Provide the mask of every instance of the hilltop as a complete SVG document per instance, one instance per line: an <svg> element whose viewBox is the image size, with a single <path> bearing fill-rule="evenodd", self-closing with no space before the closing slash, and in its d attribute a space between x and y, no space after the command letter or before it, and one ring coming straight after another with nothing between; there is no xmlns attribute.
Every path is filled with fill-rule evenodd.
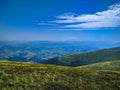
<svg viewBox="0 0 120 90"><path fill-rule="evenodd" d="M120 60L115 60L117 61L110 61L98 63L90 64L78 67L76 68L87 68L97 70L109 70L120 71Z"/></svg>

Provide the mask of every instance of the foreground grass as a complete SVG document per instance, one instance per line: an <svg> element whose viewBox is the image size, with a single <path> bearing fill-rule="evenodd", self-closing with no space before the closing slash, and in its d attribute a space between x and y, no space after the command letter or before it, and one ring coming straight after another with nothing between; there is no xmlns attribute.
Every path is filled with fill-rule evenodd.
<svg viewBox="0 0 120 90"><path fill-rule="evenodd" d="M59 66L50 65L34 64L30 63L12 62L4 61L0 61L0 90L120 90L120 72L118 71L97 71L88 69L80 68L75 68Z"/></svg>

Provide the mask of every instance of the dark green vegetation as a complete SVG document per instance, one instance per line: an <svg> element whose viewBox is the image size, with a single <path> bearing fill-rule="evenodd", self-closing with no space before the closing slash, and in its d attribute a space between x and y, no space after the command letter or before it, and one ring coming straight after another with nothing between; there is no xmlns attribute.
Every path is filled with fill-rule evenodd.
<svg viewBox="0 0 120 90"><path fill-rule="evenodd" d="M72 55L61 57L55 58L48 60L44 61L45 64L54 64L58 65L71 66L78 66L85 65L89 64L102 62L109 61L120 60L120 47L115 47L117 48L106 49L92 52L83 54L78 54Z"/></svg>
<svg viewBox="0 0 120 90"><path fill-rule="evenodd" d="M85 68L75 68L59 66L49 65L36 64L28 63L12 62L4 61L0 61L0 90L120 90L120 72L118 71L98 71Z"/></svg>
<svg viewBox="0 0 120 90"><path fill-rule="evenodd" d="M117 61L111 61L98 63L91 64L83 66L77 67L80 68L87 68L97 70L109 70L120 71L120 60L115 60Z"/></svg>

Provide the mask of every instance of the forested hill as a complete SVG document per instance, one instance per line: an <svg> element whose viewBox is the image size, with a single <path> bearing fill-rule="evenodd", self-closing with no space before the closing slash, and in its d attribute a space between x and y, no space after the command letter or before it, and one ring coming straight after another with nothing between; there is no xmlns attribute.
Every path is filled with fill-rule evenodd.
<svg viewBox="0 0 120 90"><path fill-rule="evenodd" d="M62 57L54 58L44 61L43 63L48 64L62 65L67 66L78 66L85 65L89 64L102 62L109 61L120 60L120 47L116 47L116 48L105 49L101 50L88 53L80 54L71 55Z"/></svg>

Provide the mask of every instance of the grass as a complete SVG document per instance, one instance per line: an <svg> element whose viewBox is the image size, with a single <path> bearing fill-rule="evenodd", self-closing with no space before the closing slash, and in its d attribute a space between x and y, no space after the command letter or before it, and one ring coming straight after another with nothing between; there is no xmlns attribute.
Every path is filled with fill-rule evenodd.
<svg viewBox="0 0 120 90"><path fill-rule="evenodd" d="M14 62L6 61L2 60L4 61L0 61L0 90L120 90L120 72L118 71L111 71L101 70L103 71L94 70L86 68L76 68L60 66L51 65L43 64L38 64L19 62Z"/></svg>

